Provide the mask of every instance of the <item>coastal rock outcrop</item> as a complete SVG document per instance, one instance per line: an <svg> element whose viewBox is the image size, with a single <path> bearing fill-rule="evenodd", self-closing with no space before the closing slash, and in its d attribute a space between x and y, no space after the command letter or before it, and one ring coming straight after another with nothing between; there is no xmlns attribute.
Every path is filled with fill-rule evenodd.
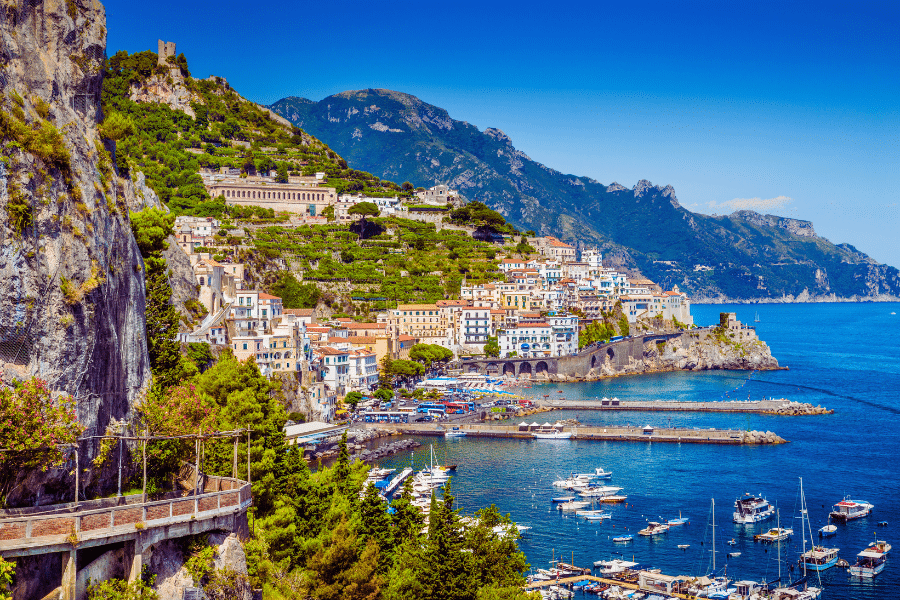
<svg viewBox="0 0 900 600"><path fill-rule="evenodd" d="M145 291L142 259L129 225L128 210L146 201L140 188L117 171L110 152L99 133L102 70L105 53L105 11L99 2L80 0L47 0L43 2L7 1L0 12L0 119L7 142L0 158L0 369L7 380L39 376L54 390L75 396L78 418L87 428L86 435L102 433L111 419L129 418L135 401L151 382L145 335ZM9 505L60 500L73 489L67 480L75 464L47 474L39 485L18 486L6 501ZM81 447L81 468L95 454L96 444ZM98 472L89 471L82 483L88 488L98 485Z"/></svg>

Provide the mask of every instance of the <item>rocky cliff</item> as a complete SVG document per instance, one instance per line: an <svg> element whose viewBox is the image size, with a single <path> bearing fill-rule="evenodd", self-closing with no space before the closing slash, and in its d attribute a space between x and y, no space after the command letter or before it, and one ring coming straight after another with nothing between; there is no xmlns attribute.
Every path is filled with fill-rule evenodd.
<svg viewBox="0 0 900 600"><path fill-rule="evenodd" d="M679 202L673 188L641 180L630 188L615 182L605 185L591 178L563 173L530 159L498 128L483 129L450 117L447 111L408 94L381 89L343 92L315 102L299 98L283 98L270 107L330 146L354 167L397 182L406 180L422 186L446 184L459 190L466 199L481 201L504 215L514 226L600 249L608 266L642 274L668 288L676 284L696 301L810 301L824 299L882 300L900 297L900 270L879 263L849 245L838 245L818 236L810 222L741 210L729 216L712 216L689 212Z"/></svg>
<svg viewBox="0 0 900 600"><path fill-rule="evenodd" d="M129 226L128 211L156 201L130 180L118 175L112 157L113 145L104 145L99 134L102 67L105 54L105 11L95 0L3 0L0 4L0 131L4 142L0 153L0 366L7 378L36 375L48 381L52 388L76 397L78 417L87 427L87 435L102 432L111 419L129 418L135 401L149 384L150 374L145 336L143 263ZM22 486L7 502L50 501L71 492L71 486L62 482L66 471L58 472L59 480L46 481L36 489ZM83 467L95 448L84 447L81 454ZM85 486L96 486L97 476L89 472Z"/></svg>

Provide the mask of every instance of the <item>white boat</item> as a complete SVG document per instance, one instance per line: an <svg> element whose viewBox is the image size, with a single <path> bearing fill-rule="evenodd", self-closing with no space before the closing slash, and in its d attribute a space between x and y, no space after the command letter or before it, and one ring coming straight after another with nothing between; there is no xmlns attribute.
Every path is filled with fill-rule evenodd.
<svg viewBox="0 0 900 600"><path fill-rule="evenodd" d="M633 535L631 534L625 534L627 535L618 536L613 538L612 541L618 543L625 543L633 541Z"/></svg>
<svg viewBox="0 0 900 600"><path fill-rule="evenodd" d="M830 518L841 522L845 522L867 516L874 509L874 505L862 500L853 500L848 497L833 506L834 510L829 514Z"/></svg>
<svg viewBox="0 0 900 600"><path fill-rule="evenodd" d="M613 473L605 471L602 467L595 468L594 473L586 473L574 475L577 477L586 479L590 480L595 479L610 479Z"/></svg>
<svg viewBox="0 0 900 600"><path fill-rule="evenodd" d="M871 552L864 550L857 555L857 560L855 564L850 566L849 572L851 576L871 578L883 571L885 564L885 554L880 552Z"/></svg>
<svg viewBox="0 0 900 600"><path fill-rule="evenodd" d="M563 496L561 497L556 497L552 498L552 502L555 503L561 503L574 501L577 498L574 496Z"/></svg>
<svg viewBox="0 0 900 600"><path fill-rule="evenodd" d="M566 489L573 489L577 488L586 489L589 484L588 480L579 476L574 476L565 479L559 480L552 482L553 487L558 487Z"/></svg>
<svg viewBox="0 0 900 600"><path fill-rule="evenodd" d="M829 524L818 529L820 537L828 537L832 536L836 534L837 527L833 524Z"/></svg>
<svg viewBox="0 0 900 600"><path fill-rule="evenodd" d="M656 522L648 522L648 526L638 532L639 535L646 536L653 536L662 534L667 533L669 529L669 525L667 524Z"/></svg>
<svg viewBox="0 0 900 600"><path fill-rule="evenodd" d="M462 437L466 436L466 432L458 428L454 428L445 432L445 437Z"/></svg>
<svg viewBox="0 0 900 600"><path fill-rule="evenodd" d="M690 547L690 544L680 544L676 547L683 550L686 549Z"/></svg>
<svg viewBox="0 0 900 600"><path fill-rule="evenodd" d="M620 559L612 559L614 560L602 561L595 561L594 566L600 569L600 572L605 575L609 575L621 573L628 569L638 566L639 563Z"/></svg>
<svg viewBox="0 0 900 600"><path fill-rule="evenodd" d="M571 502L561 503L557 505L557 509L564 511L574 511L582 509L590 505L590 502L586 501L569 501Z"/></svg>
<svg viewBox="0 0 900 600"><path fill-rule="evenodd" d="M732 552L728 553L728 556L733 558L738 557L742 554L741 553L740 551L734 551L736 552Z"/></svg>
<svg viewBox="0 0 900 600"><path fill-rule="evenodd" d="M785 540L793 535L793 529L777 527L771 529L765 533L754 535L754 541L765 542L776 542Z"/></svg>
<svg viewBox="0 0 900 600"><path fill-rule="evenodd" d="M570 439L574 435L570 432L555 431L553 432L533 432L532 434L535 439Z"/></svg>
<svg viewBox="0 0 900 600"><path fill-rule="evenodd" d="M804 564L805 568L816 571L821 571L837 565L839 548L828 548L821 546L813 546L810 550L806 551L801 554L801 560Z"/></svg>
<svg viewBox="0 0 900 600"><path fill-rule="evenodd" d="M602 510L578 510L575 514L576 517L582 517L588 520L600 520L607 519L611 518L612 514Z"/></svg>
<svg viewBox="0 0 900 600"><path fill-rule="evenodd" d="M880 553L886 555L890 552L892 546L885 541L877 540L868 547L866 551L871 552Z"/></svg>
<svg viewBox="0 0 900 600"><path fill-rule="evenodd" d="M579 493L581 497L600 497L612 495L623 489L622 487L606 486L601 487L590 487Z"/></svg>
<svg viewBox="0 0 900 600"><path fill-rule="evenodd" d="M769 518L774 514L775 510L773 506L768 503L766 499L747 494L743 497L735 500L735 510L733 514L733 522L740 524L751 524L760 522Z"/></svg>

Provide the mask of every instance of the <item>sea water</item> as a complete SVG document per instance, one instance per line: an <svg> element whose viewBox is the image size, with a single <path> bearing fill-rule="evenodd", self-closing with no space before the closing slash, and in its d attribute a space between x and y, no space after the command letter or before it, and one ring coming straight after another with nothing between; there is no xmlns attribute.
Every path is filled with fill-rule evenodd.
<svg viewBox="0 0 900 600"><path fill-rule="evenodd" d="M762 372L720 371L624 377L591 383L536 385L523 393L540 398L546 393L571 399L614 397L621 399L712 400L780 398L833 408L832 415L798 417L705 413L555 411L530 418L541 422L573 417L587 425L620 424L773 431L791 443L774 446L735 446L696 444L493 439L420 437L422 448L383 460L382 466L426 465L432 444L439 463L459 465L451 486L459 508L466 514L492 503L520 524L532 526L519 543L533 568L546 567L552 558L590 567L595 560L624 557L672 575L702 575L711 572L713 548L718 569L725 566L730 579L773 580L779 575L778 546L753 542L753 536L777 525L775 517L754 526L737 526L731 521L735 499L747 492L763 496L779 509L782 527L794 528L794 537L782 546L782 581L801 576L797 561L801 551L800 482L801 477L814 537L805 542L840 548L840 557L854 563L856 554L877 537L895 545L883 572L872 580L851 578L846 570L834 567L820 574L826 600L900 598L900 430L900 313L900 304L799 304L791 305L693 306L697 324L717 323L720 311L736 312L740 321L753 326L786 371ZM600 524L560 513L550 499L564 493L550 484L574 472L590 472L600 466L614 474L604 485L622 486L628 504L604 505L614 516ZM837 535L822 540L816 530L826 524L831 506L846 496L871 502L876 507L869 517L838 525ZM690 522L653 539L636 535L648 522L672 519L682 514ZM612 537L631 532L635 539L629 544L613 543ZM716 545L712 545L711 499L715 499ZM819 586L819 576L810 571L810 584ZM740 557L728 558L728 552L741 552Z"/></svg>

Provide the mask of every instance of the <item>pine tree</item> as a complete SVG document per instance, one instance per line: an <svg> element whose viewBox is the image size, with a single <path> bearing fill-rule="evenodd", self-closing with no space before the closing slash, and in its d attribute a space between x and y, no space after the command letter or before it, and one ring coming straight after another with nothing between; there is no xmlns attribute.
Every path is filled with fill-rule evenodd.
<svg viewBox="0 0 900 600"><path fill-rule="evenodd" d="M429 515L429 530L424 562L430 567L422 574L430 598L434 600L470 600L475 598L479 584L471 575L471 561L468 553L464 552L463 535L457 512L453 508L454 498L451 492L450 481L444 487L443 500L439 501L432 497L432 509Z"/></svg>
<svg viewBox="0 0 900 600"><path fill-rule="evenodd" d="M366 488L364 496L360 504L360 515L361 519L360 530L360 542L365 545L371 539L377 543L380 553L379 572L386 572L389 566L394 543L390 518L386 510L386 506L377 489L373 484L369 484Z"/></svg>
<svg viewBox="0 0 900 600"><path fill-rule="evenodd" d="M419 543L424 522L422 514L412 502L412 478L408 478L404 483L402 492L399 498L395 499L392 503L394 510L392 518L395 546L405 542Z"/></svg>
<svg viewBox="0 0 900 600"><path fill-rule="evenodd" d="M337 461L334 468L334 480L339 491L345 494L350 482L350 472L349 451L347 445L347 433L345 430L339 443L339 453Z"/></svg>

